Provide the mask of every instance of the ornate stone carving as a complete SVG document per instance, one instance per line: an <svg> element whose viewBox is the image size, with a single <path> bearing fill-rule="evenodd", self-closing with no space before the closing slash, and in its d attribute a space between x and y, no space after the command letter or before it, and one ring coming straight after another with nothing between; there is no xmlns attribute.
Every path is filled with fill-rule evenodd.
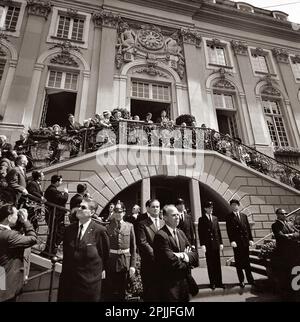
<svg viewBox="0 0 300 322"><path fill-rule="evenodd" d="M51 10L52 4L50 1L29 0L28 0L27 1L28 13L34 15L44 17L46 20Z"/></svg>
<svg viewBox="0 0 300 322"><path fill-rule="evenodd" d="M251 52L254 54L260 56L264 56L265 54L265 52L262 48L258 47L256 49Z"/></svg>
<svg viewBox="0 0 300 322"><path fill-rule="evenodd" d="M78 15L78 10L72 8L68 8L67 11L67 15L72 18L76 18Z"/></svg>
<svg viewBox="0 0 300 322"><path fill-rule="evenodd" d="M222 44L220 39L215 38L213 39L209 42L211 46L221 46Z"/></svg>
<svg viewBox="0 0 300 322"><path fill-rule="evenodd" d="M73 57L71 57L70 53L62 53L57 55L50 60L50 63L55 64L63 65L71 67L79 67L79 64L75 61Z"/></svg>
<svg viewBox="0 0 300 322"><path fill-rule="evenodd" d="M96 27L101 27L103 26L113 28L117 28L119 22L121 18L119 15L116 15L109 11L106 11L102 9L97 12L93 13L93 15L92 17Z"/></svg>
<svg viewBox="0 0 300 322"><path fill-rule="evenodd" d="M222 79L222 78L220 79L215 83L213 87L215 88L219 88L226 89L235 90L235 87L226 79Z"/></svg>
<svg viewBox="0 0 300 322"><path fill-rule="evenodd" d="M235 54L238 55L247 55L248 53L248 46L247 42L243 41L233 40L232 39L231 44Z"/></svg>
<svg viewBox="0 0 300 322"><path fill-rule="evenodd" d="M54 57L50 60L50 63L55 64L63 65L71 67L79 67L79 65L71 55L70 51L72 50L79 51L79 48L75 46L72 45L70 41L66 41L64 42L59 44L55 44L51 49L55 48L59 48L61 49L61 53L60 53Z"/></svg>
<svg viewBox="0 0 300 322"><path fill-rule="evenodd" d="M276 58L278 62L285 63L289 63L289 55L288 51L284 48L273 48L272 51L273 54Z"/></svg>
<svg viewBox="0 0 300 322"><path fill-rule="evenodd" d="M9 41L9 40L6 34L5 35L5 31L4 33L1 29L0 32L0 41L3 39L7 41Z"/></svg>
<svg viewBox="0 0 300 322"><path fill-rule="evenodd" d="M200 33L193 29L186 28L182 28L181 30L181 34L183 38L183 42L186 43L194 45L197 47L199 47L202 39Z"/></svg>
<svg viewBox="0 0 300 322"><path fill-rule="evenodd" d="M280 91L275 88L275 87L268 85L264 86L261 92L262 95L277 96L281 96L281 95Z"/></svg>
<svg viewBox="0 0 300 322"><path fill-rule="evenodd" d="M152 76L160 76L165 78L169 78L168 75L157 69L158 62L150 58L151 59L147 59L147 66L143 67L140 68L135 70L136 73L144 73L148 74Z"/></svg>
<svg viewBox="0 0 300 322"><path fill-rule="evenodd" d="M138 33L138 40L141 45L147 49L152 50L157 50L161 49L164 45L164 38L161 32L160 28L157 27L152 25L143 25L142 24L141 29Z"/></svg>
<svg viewBox="0 0 300 322"><path fill-rule="evenodd" d="M296 55L293 57L291 57L292 62L295 63L299 63L300 65L300 55Z"/></svg>
<svg viewBox="0 0 300 322"><path fill-rule="evenodd" d="M183 49L182 40L178 32L171 33L166 31L163 32L158 26L146 24L144 25L130 24L126 21L120 20L118 27L118 39L116 47L116 55L115 62L117 69L120 69L124 63L132 62L136 59L147 59L149 64L150 57L156 62L160 62L167 65L176 71L181 79L183 78L185 73L185 66L184 57L182 53ZM139 69L139 72L143 71L151 75L158 75L154 67L148 65L148 67ZM161 72L158 73L162 76Z"/></svg>
<svg viewBox="0 0 300 322"><path fill-rule="evenodd" d="M5 51L4 51L2 47L0 47L0 57L5 57L7 55Z"/></svg>

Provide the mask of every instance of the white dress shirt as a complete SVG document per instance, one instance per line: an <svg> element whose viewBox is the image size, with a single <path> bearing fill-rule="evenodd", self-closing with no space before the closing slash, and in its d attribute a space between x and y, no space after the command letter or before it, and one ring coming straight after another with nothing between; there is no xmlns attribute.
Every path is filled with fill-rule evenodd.
<svg viewBox="0 0 300 322"><path fill-rule="evenodd" d="M79 221L78 225L79 229L78 227L78 234L80 230L80 226L83 225L83 227L81 233L80 240L81 240L85 233L85 232L91 221L91 219L88 219L90 220L83 224L79 222L81 221Z"/></svg>

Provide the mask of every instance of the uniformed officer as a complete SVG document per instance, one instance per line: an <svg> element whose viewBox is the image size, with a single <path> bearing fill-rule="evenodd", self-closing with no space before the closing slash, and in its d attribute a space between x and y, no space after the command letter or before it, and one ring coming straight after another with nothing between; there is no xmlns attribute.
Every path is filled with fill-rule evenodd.
<svg viewBox="0 0 300 322"><path fill-rule="evenodd" d="M134 229L132 224L123 220L125 213L125 208L122 202L119 201L115 206L111 221L107 227L107 231L110 239L110 253L106 272L105 301L125 301L125 292L127 285L128 274L130 278L135 274L136 256L136 245Z"/></svg>
<svg viewBox="0 0 300 322"><path fill-rule="evenodd" d="M222 281L222 276L220 258L220 250L223 250L223 244L218 219L217 217L212 215L213 211L213 203L210 201L204 203L204 211L203 216L199 218L198 227L198 231L199 235L200 245L202 249L205 253L210 284L210 286L213 290L217 287L224 288Z"/></svg>

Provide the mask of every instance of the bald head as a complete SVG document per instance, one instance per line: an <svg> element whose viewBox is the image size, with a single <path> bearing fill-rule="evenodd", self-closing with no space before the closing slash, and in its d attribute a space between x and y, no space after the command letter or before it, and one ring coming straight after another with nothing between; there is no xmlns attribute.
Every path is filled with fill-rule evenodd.
<svg viewBox="0 0 300 322"><path fill-rule="evenodd" d="M163 211L163 216L166 224L169 226L173 229L174 229L178 226L179 222L179 216L178 209L172 204L164 206Z"/></svg>

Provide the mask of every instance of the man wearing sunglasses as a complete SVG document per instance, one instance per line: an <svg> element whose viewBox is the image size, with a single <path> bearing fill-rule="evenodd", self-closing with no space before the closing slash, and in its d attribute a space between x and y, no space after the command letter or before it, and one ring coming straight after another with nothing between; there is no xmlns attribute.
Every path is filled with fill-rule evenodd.
<svg viewBox="0 0 300 322"><path fill-rule="evenodd" d="M102 273L106 269L110 248L108 235L105 227L93 221L92 217L98 205L93 201L82 201L77 211L76 215L79 221L68 226L65 231L63 246L63 251L62 274L61 272L58 294L58 301L62 302L66 301L71 302L77 301L84 302L99 302L101 299Z"/></svg>
<svg viewBox="0 0 300 322"><path fill-rule="evenodd" d="M130 278L134 276L135 272L136 258L136 243L133 225L130 223L123 220L125 213L125 209L124 204L120 201L118 201L113 210L113 215L109 224L107 227L110 243L110 251L106 273L106 277L104 293L105 293L105 301L116 301L121 302L125 300L125 292L127 285L128 277Z"/></svg>

